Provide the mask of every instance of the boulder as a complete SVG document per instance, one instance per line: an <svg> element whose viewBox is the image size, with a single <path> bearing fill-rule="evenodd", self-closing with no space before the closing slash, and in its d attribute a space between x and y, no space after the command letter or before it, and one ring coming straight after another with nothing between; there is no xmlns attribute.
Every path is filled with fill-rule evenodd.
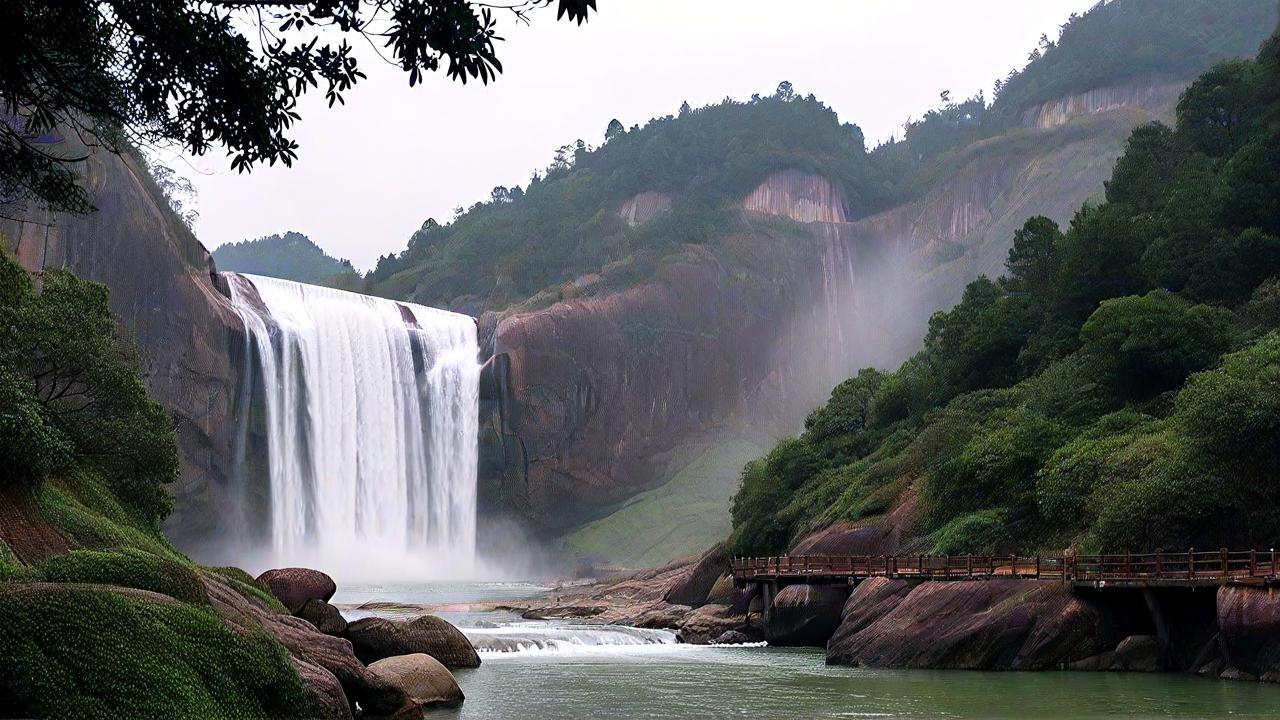
<svg viewBox="0 0 1280 720"><path fill-rule="evenodd" d="M420 653L429 655L450 668L480 666L480 659L473 646L463 633L446 621L431 615L424 615L409 621L394 621L383 618L364 618L349 624L344 635L354 647L356 656L368 664L390 657Z"/></svg>
<svg viewBox="0 0 1280 720"><path fill-rule="evenodd" d="M747 616L733 612L731 607L718 605L704 605L689 613L684 620L677 635L677 641L685 643L706 645L711 643L728 631L735 631L744 634L752 641L761 639L759 630L751 626Z"/></svg>
<svg viewBox="0 0 1280 720"><path fill-rule="evenodd" d="M309 622L322 632L329 635L341 636L347 629L348 623L337 608L320 599L312 599L307 601L295 615Z"/></svg>
<svg viewBox="0 0 1280 720"><path fill-rule="evenodd" d="M1151 635L1133 635L1122 640L1115 650L1115 654L1124 670L1139 672L1156 672L1162 670L1161 652L1157 638Z"/></svg>
<svg viewBox="0 0 1280 720"><path fill-rule="evenodd" d="M729 630L712 640L712 644L719 645L735 645L746 644L752 642L751 638L744 633L736 630Z"/></svg>
<svg viewBox="0 0 1280 720"><path fill-rule="evenodd" d="M464 701L464 695L454 677L447 668L434 658L424 653L416 653L385 658L369 665L368 670L376 676L399 688L413 701L423 706L456 706Z"/></svg>
<svg viewBox="0 0 1280 720"><path fill-rule="evenodd" d="M1218 590L1216 598L1217 622L1226 663L1234 678L1238 673L1261 676L1280 670L1280 602L1275 599L1273 590L1238 586L1224 586Z"/></svg>
<svg viewBox="0 0 1280 720"><path fill-rule="evenodd" d="M841 632L827 645L827 663L877 667L962 669L1046 669L1060 667L1099 654L1115 645L1099 611L1059 584L1015 579L989 579L985 580L921 583L892 605L890 609L855 632ZM851 608L845 619L848 623L866 620Z"/></svg>
<svg viewBox="0 0 1280 720"><path fill-rule="evenodd" d="M663 598L669 603L694 607L706 603L712 589L728 567L729 557L724 543L720 543L704 553L682 578L674 582Z"/></svg>
<svg viewBox="0 0 1280 720"><path fill-rule="evenodd" d="M326 602L331 599L336 592L336 585L332 578L323 572L306 568L283 568L269 570L261 574L255 581L258 585L278 599L292 613L297 613L309 600L316 599Z"/></svg>
<svg viewBox="0 0 1280 720"><path fill-rule="evenodd" d="M839 626L828 641L828 663L832 662L830 648L842 646L851 637L890 611L910 591L907 582L902 580L874 577L861 581L855 588L841 610L841 618Z"/></svg>
<svg viewBox="0 0 1280 720"><path fill-rule="evenodd" d="M720 604L732 604L735 599L737 590L734 585L732 576L726 572L720 576L712 586L706 598L706 602Z"/></svg>
<svg viewBox="0 0 1280 720"><path fill-rule="evenodd" d="M390 714L402 707L407 698L399 688L371 674L354 654L352 644L347 640L322 633L307 621L274 611L263 602L241 594L215 573L201 572L201 577L215 613L229 626L242 632L262 631L282 644L294 659L327 671L339 682L350 708L358 702L363 710L372 714ZM309 670L306 674L299 672L323 708L330 701L332 686L322 675Z"/></svg>
<svg viewBox="0 0 1280 720"><path fill-rule="evenodd" d="M846 586L796 584L784 587L775 596L770 610L765 616L764 637L771 645L824 647L841 622L841 613L847 597Z"/></svg>
<svg viewBox="0 0 1280 720"><path fill-rule="evenodd" d="M305 687L310 689L316 702L317 718L323 718L327 720L353 720L353 712L341 684L334 674L324 668L295 656L289 656Z"/></svg>

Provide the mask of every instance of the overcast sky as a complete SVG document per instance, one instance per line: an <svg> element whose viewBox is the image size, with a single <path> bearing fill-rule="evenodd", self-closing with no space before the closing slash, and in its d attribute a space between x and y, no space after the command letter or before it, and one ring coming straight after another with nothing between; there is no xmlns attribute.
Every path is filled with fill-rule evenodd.
<svg viewBox="0 0 1280 720"><path fill-rule="evenodd" d="M800 94L813 93L865 132L869 146L899 131L903 121L936 105L944 88L957 100L983 89L990 96L992 81L1024 63L1043 32L1054 38L1070 12L1084 12L1096 0L916 0L599 0L600 10L582 27L554 20L554 8L534 13L532 25L518 27L505 18L498 50L505 72L491 85L452 83L441 73L410 89L405 74L369 55L362 66L370 77L347 95L347 106L327 110L320 92L301 103L302 122L294 127L300 156L292 168L262 167L247 175L230 172L224 158L211 155L191 162L198 173L163 153L159 157L190 175L199 193L197 233L207 247L289 230L301 231L332 255L351 259L359 269L370 269L379 255L402 250L412 232L429 216L446 223L455 207L484 199L495 185L526 185L532 169L546 167L556 147L579 138L598 145L609 120L616 117L628 126L674 112L684 100L697 107L729 96L744 100L753 93L770 94L781 80L790 80Z"/></svg>

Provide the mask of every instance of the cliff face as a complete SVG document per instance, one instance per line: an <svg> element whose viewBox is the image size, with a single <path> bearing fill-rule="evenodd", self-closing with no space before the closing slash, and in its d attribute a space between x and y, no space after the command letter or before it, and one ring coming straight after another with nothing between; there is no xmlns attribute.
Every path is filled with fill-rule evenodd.
<svg viewBox="0 0 1280 720"><path fill-rule="evenodd" d="M966 148L947 161L918 197L892 209L853 221L839 188L824 178L796 170L773 173L741 201L745 220L752 229L712 246L690 247L662 267L656 280L618 293L492 318L494 358L504 396L483 431L489 458L482 482L490 503L513 509L547 532L557 535L590 519L608 515L641 490L660 485L681 470L678 461L688 446L742 439L767 444L780 434L796 432L804 415L824 399L832 386L862 366L892 367L916 350L930 313L958 301L965 285L979 275L999 276L1014 232L1030 215L1043 214L1064 225L1085 201L1099 195L1132 127L1153 119L1169 119L1180 84L1101 89L1027 111L1026 126Z"/></svg>
<svg viewBox="0 0 1280 720"><path fill-rule="evenodd" d="M232 338L240 332L240 322L212 280L213 264L208 252L169 211L163 198L132 159L98 151L83 165L83 178L99 211L82 216L33 212L25 222L0 221L0 235L25 268L33 272L61 267L109 286L111 308L141 349L142 373L150 394L175 418L183 471L173 487L177 506L165 529L184 548L217 530L222 514L215 510L230 507L226 491L231 480L233 409L238 383L238 360L231 357Z"/></svg>

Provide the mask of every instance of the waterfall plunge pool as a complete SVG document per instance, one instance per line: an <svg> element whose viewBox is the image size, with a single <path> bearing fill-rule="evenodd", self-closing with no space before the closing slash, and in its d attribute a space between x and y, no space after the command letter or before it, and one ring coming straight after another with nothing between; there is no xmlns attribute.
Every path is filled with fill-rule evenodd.
<svg viewBox="0 0 1280 720"><path fill-rule="evenodd" d="M822 650L755 646L694 646L676 643L672 632L559 621L529 621L502 611L471 611L467 605L544 596L554 590L534 583L501 582L497 583L402 583L343 587L333 602L345 605L384 602L381 610L343 610L349 618L378 613L403 619L411 614L394 603L429 605L470 637L484 660L479 668L454 671L467 699L460 708L429 711L425 717L476 720L540 720L626 718L673 720L720 718L814 719L819 718L1070 718L1133 717L1174 718L1234 717L1259 718L1280 716L1280 686L1210 680L1183 674L882 670L825 665Z"/></svg>

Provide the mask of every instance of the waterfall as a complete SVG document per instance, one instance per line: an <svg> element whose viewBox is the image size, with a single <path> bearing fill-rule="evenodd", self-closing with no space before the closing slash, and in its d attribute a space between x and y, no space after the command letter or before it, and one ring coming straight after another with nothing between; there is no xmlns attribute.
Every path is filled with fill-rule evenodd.
<svg viewBox="0 0 1280 720"><path fill-rule="evenodd" d="M269 472L269 525L265 560L277 565L305 562L323 565L346 564L346 575L373 572L374 566L399 575L467 571L474 562L476 504L479 364L475 321L466 315L267 277L226 273L234 307L243 320L255 352L246 354L245 383L253 382L252 360L256 358L262 385L253 394L263 410Z"/></svg>

